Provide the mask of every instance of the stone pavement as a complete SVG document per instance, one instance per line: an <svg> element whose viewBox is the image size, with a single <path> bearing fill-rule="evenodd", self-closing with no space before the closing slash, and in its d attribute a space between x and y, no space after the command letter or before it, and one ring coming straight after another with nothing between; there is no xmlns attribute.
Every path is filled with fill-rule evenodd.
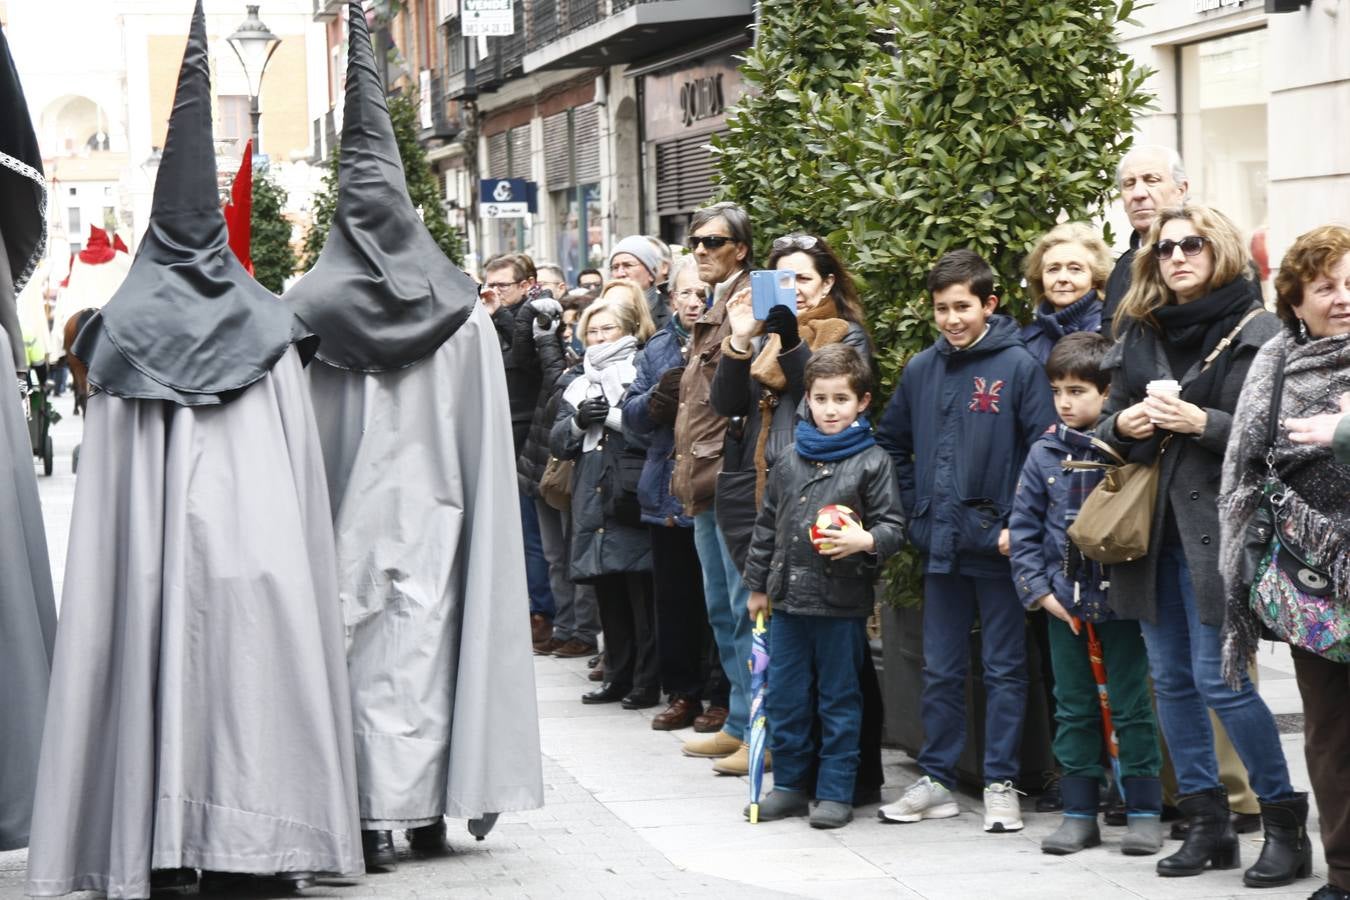
<svg viewBox="0 0 1350 900"><path fill-rule="evenodd" d="M653 732L649 723L656 710L629 712L614 706L584 706L578 698L589 687L583 660L535 659L546 791L543 809L504 816L487 840L475 843L459 822L451 821L452 855L427 860L405 855L396 873L323 883L305 896L328 898L570 897L621 898L692 896L703 898L811 897L826 898L1032 898L1089 896L1096 900L1119 898L1236 898L1278 900L1307 897L1321 882L1325 867L1316 844L1316 877L1299 883L1296 889L1252 892L1241 885L1241 869L1181 879L1160 879L1153 872L1154 858L1125 858L1118 853L1120 829L1103 828L1104 846L1067 857L1050 857L1039 852L1039 840L1056 826L1057 816L1035 814L1025 801L1027 828L1019 834L987 835L981 831L979 797L961 795L962 816L912 825L884 825L875 818L875 806L862 809L853 825L833 832L811 830L803 819L749 826L741 816L747 789L745 779L713 776L709 761L682 757L678 745L689 733ZM78 437L79 419L67 419L58 429L58 475L41 480L55 567L62 558L72 490L68 455ZM1261 653L1262 691L1278 714L1300 713L1287 654L1267 647ZM24 852L0 854L0 900L18 900L22 895ZM887 801L919 775L903 753L887 751ZM1282 736L1296 786L1307 786L1300 733ZM1259 853L1259 839L1243 838L1242 862L1249 865Z"/></svg>

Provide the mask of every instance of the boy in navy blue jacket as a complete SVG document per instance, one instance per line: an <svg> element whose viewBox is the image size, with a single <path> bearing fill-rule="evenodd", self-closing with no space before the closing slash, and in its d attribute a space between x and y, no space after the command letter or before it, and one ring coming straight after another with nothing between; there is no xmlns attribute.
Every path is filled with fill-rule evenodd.
<svg viewBox="0 0 1350 900"><path fill-rule="evenodd" d="M1016 321L994 313L998 302L989 265L972 250L956 250L943 255L927 278L940 339L909 362L881 422L876 439L895 461L911 541L924 556L924 685L921 708L925 739L917 761L925 774L897 801L878 811L884 821L907 822L955 816L959 811L949 792L965 739L965 684L969 667L969 632L978 615L981 627L986 709L984 829L993 832L1018 831L1023 825L1013 781L1019 772L1019 751L1027 688L1024 611L1015 591L1010 573L1008 521L1018 476L1030 445L1056 420L1050 387L1042 368L1021 341Z"/></svg>
<svg viewBox="0 0 1350 900"><path fill-rule="evenodd" d="M1149 855L1161 849L1161 787L1158 777L1161 759L1149 689L1147 655L1138 621L1115 620L1106 602L1106 575L1100 565L1080 555L1066 534L1088 494L1102 478L1103 469L1067 466L1070 461L1099 464L1111 461L1091 435L1102 409L1111 378L1100 367L1113 341L1095 332L1080 332L1063 337L1051 352L1046 367L1061 422L1033 444L1022 470L1010 522L1013 576L1020 597L1027 609L1044 608L1050 615L1048 633L1054 675L1057 725L1052 749L1063 770L1060 787L1065 813L1059 828L1042 840L1043 852L1062 856L1102 842L1097 823L1098 786L1102 776L1103 731L1096 683L1086 645L1091 635L1100 641L1108 682L1113 725L1118 740L1121 788L1126 802L1128 831L1120 847L1126 855Z"/></svg>

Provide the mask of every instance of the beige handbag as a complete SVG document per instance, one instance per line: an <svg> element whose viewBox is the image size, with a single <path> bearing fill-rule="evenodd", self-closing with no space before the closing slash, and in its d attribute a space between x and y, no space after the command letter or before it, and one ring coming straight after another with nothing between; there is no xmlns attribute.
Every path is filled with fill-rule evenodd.
<svg viewBox="0 0 1350 900"><path fill-rule="evenodd" d="M1084 556L1104 564L1124 563L1143 557L1149 550L1151 530L1163 457L1172 435L1162 441L1157 458L1152 463L1126 463L1105 443L1094 440L1094 444L1123 464L1118 465L1086 462L1065 464L1071 468L1100 467L1108 469L1102 480L1086 498L1075 520L1068 530L1068 536ZM1201 372L1206 371L1237 336L1245 325L1264 310L1257 308L1248 312L1203 361Z"/></svg>
<svg viewBox="0 0 1350 900"><path fill-rule="evenodd" d="M547 505L561 512L567 512L570 508L574 460L562 460L551 456L539 483L540 495Z"/></svg>

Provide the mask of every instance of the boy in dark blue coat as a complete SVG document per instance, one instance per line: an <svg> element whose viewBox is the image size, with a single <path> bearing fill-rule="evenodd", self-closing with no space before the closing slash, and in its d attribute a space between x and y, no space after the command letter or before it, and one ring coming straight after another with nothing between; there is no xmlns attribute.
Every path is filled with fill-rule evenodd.
<svg viewBox="0 0 1350 900"><path fill-rule="evenodd" d="M1019 751L1027 688L1024 612L1013 585L1008 559L1008 523L1017 479L1029 447L1056 419L1050 387L1042 368L1021 341L1015 321L994 313L998 302L989 265L972 250L956 250L943 255L927 278L940 339L909 362L882 420L876 437L895 462L911 540L924 556L924 686L921 707L925 738L918 761L925 774L897 801L878 811L884 821L907 822L958 815L950 790L965 741L965 684L969 667L969 632L977 617L981 625L983 673L987 697L984 772L985 831L1020 831L1022 820L1013 781L1019 772Z"/></svg>
<svg viewBox="0 0 1350 900"><path fill-rule="evenodd" d="M1081 556L1066 535L1084 500L1102 477L1103 468L1066 465L1071 461L1098 465L1113 461L1090 434L1102 411L1111 376L1100 369L1113 341L1094 332L1079 332L1060 339L1045 365L1061 421L1032 446L1021 473L1010 523L1013 573L1019 595L1027 609L1044 608L1051 616L1048 624L1050 655L1054 673L1057 726L1052 749L1063 770L1061 783L1064 817L1059 828L1042 841L1043 852L1062 856L1102 842L1097 823L1098 787L1102 774L1103 730L1096 681L1087 652L1089 633L1099 640L1108 677L1113 726L1118 740L1121 786L1127 809L1128 832L1121 841L1122 853L1147 856L1162 848L1160 753L1148 682L1148 659L1138 621L1115 619L1106 602L1106 576L1100 564Z"/></svg>

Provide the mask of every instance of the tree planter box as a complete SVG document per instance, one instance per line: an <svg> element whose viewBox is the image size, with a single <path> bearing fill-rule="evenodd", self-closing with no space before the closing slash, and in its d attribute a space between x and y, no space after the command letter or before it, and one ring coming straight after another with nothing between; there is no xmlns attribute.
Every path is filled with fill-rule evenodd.
<svg viewBox="0 0 1350 900"><path fill-rule="evenodd" d="M922 607L898 608L883 606L882 611L883 665L880 674L885 714L885 741L916 758L924 740L920 706L923 681L922 628ZM1043 787L1047 774L1055 769L1039 647L1028 629L1027 654L1029 675L1027 711L1024 721L1021 749L1021 773L1018 787L1034 793ZM957 765L957 777L970 787L983 788L982 765L985 741L984 717L985 701L980 652L980 633L977 626L971 633L971 662L966 688L966 745Z"/></svg>

